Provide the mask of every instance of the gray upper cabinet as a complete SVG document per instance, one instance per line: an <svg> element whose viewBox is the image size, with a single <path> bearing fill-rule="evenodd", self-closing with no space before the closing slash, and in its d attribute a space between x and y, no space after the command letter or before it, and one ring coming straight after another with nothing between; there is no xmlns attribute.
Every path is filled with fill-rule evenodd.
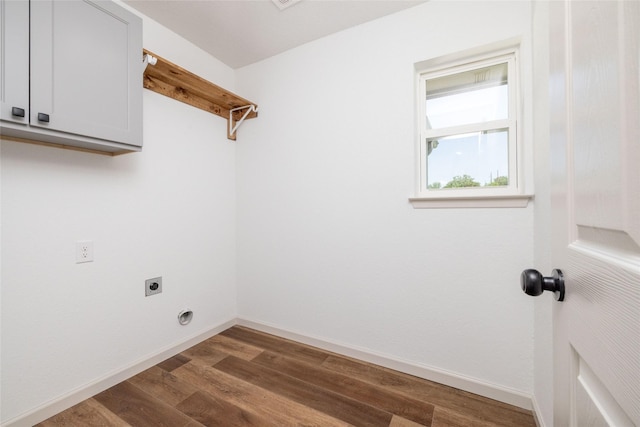
<svg viewBox="0 0 640 427"><path fill-rule="evenodd" d="M140 150L142 142L142 22L140 18L110 1L82 0L65 1L53 0L0 0L0 54L3 59L0 69L0 124L3 135L55 144L115 153Z"/></svg>

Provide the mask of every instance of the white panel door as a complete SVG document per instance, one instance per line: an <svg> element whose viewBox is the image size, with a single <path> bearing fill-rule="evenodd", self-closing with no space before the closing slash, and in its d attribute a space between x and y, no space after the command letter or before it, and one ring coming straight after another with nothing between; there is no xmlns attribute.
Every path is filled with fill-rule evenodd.
<svg viewBox="0 0 640 427"><path fill-rule="evenodd" d="M639 49L640 1L557 1L550 5L550 109L552 168L553 263L565 273L566 301L554 303L554 425L558 427L619 426L640 426L640 97Z"/></svg>

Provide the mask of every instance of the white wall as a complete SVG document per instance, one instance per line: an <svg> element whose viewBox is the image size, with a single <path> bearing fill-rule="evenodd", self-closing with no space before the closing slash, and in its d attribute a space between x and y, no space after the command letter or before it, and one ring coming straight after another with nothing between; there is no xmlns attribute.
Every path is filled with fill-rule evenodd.
<svg viewBox="0 0 640 427"><path fill-rule="evenodd" d="M238 271L239 317L268 326L356 348L528 394L533 388L533 302L519 290L519 273L533 263L533 207L518 209L414 210L407 200L414 192L415 171L414 62L514 37L522 37L525 81L525 141L531 154L531 5L527 2L431 2L320 40L237 71L238 92L260 104L260 117L243 125L239 134L237 183L238 217Z"/></svg>
<svg viewBox="0 0 640 427"><path fill-rule="evenodd" d="M6 141L1 144L2 267L1 280L1 423L16 419L53 402L235 318L236 314L236 272L235 145L226 139L226 120L146 90L144 94L144 150L139 153L110 157ZM145 20L144 47L233 91L234 71L150 20ZM95 241L95 262L75 264L75 241L87 239ZM144 297L144 279L163 276L163 293L149 298ZM194 311L194 319L187 327L177 324L178 311L188 307Z"/></svg>

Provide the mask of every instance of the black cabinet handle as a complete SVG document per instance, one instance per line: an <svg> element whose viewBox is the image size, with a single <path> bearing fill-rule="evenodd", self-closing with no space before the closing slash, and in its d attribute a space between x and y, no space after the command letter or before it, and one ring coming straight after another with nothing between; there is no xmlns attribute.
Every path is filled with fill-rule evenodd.
<svg viewBox="0 0 640 427"><path fill-rule="evenodd" d="M49 123L49 115L47 114L42 113L38 113L38 121L45 122Z"/></svg>
<svg viewBox="0 0 640 427"><path fill-rule="evenodd" d="M22 108L16 107L12 107L12 115L18 117L25 117L25 110Z"/></svg>
<svg viewBox="0 0 640 427"><path fill-rule="evenodd" d="M555 268L552 272L552 277L544 277L537 270L531 269L527 269L522 272L521 277L521 286L523 291L527 294L533 296L537 296L541 294L545 291L550 291L554 293L556 301L563 301L565 292L564 276L561 270Z"/></svg>

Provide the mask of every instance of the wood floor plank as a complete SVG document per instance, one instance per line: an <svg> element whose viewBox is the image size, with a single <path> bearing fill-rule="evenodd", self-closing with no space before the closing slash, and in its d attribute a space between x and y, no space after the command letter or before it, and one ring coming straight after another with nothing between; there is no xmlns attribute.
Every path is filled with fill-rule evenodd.
<svg viewBox="0 0 640 427"><path fill-rule="evenodd" d="M170 372L175 369L190 361L191 359L181 354L178 354L156 365L165 371Z"/></svg>
<svg viewBox="0 0 640 427"><path fill-rule="evenodd" d="M321 366L373 384L384 386L395 391L434 404L437 408L450 409L450 413L467 418L471 424L487 422L493 422L496 426L509 427L535 427L535 422L530 411L470 393L418 378L382 367L340 356L330 355Z"/></svg>
<svg viewBox="0 0 640 427"><path fill-rule="evenodd" d="M261 365L330 391L332 391L423 425L430 426L433 416L434 408L432 404L390 391L384 387L378 386L331 371L268 352L265 352L253 359L253 363Z"/></svg>
<svg viewBox="0 0 640 427"><path fill-rule="evenodd" d="M422 425L410 420L394 415L390 424L389 423L389 427L422 427Z"/></svg>
<svg viewBox="0 0 640 427"><path fill-rule="evenodd" d="M183 427L194 421L176 409L143 391L138 388L129 382L125 381L95 396L94 399L114 413L119 417L134 427Z"/></svg>
<svg viewBox="0 0 640 427"><path fill-rule="evenodd" d="M198 391L198 388L188 383L181 380L175 376L161 368L157 365L131 378L127 381L133 384L150 395L174 407L179 403Z"/></svg>
<svg viewBox="0 0 640 427"><path fill-rule="evenodd" d="M213 349L229 355L235 356L246 360L250 360L262 353L264 349L245 343L223 335L217 335L205 341Z"/></svg>
<svg viewBox="0 0 640 427"><path fill-rule="evenodd" d="M483 420L476 417L461 413L442 407L436 407L434 414L432 427L466 427L470 426L479 427L499 427L505 425L500 422L495 422Z"/></svg>
<svg viewBox="0 0 640 427"><path fill-rule="evenodd" d="M207 364L212 365L218 362L229 355L223 352L222 352L213 346L206 340L182 352L180 355L184 357L188 358L192 360L197 359L206 363Z"/></svg>
<svg viewBox="0 0 640 427"><path fill-rule="evenodd" d="M321 364L327 357L327 353L316 348L253 330L239 326L235 326L221 333L220 335L232 338L238 341L246 343L265 350L295 358L314 364Z"/></svg>
<svg viewBox="0 0 640 427"><path fill-rule="evenodd" d="M392 414L382 410L331 391L313 385L265 367L234 357L230 356L213 366L214 368L262 388L276 393L322 412L356 426L373 426L388 427L391 420Z"/></svg>
<svg viewBox="0 0 640 427"><path fill-rule="evenodd" d="M348 424L309 407L300 404L270 391L255 386L230 375L194 360L175 371L175 375L187 381L216 398L223 399L246 411L253 412L265 420L264 426L292 426L297 425L304 426L347 427Z"/></svg>
<svg viewBox="0 0 640 427"><path fill-rule="evenodd" d="M94 399L90 398L36 425L36 427L83 427L87 426L104 427L131 427L130 425L98 402Z"/></svg>
<svg viewBox="0 0 640 427"><path fill-rule="evenodd" d="M267 422L254 413L242 409L222 399L217 399L206 393L200 391L193 394L176 406L176 408L191 418L208 427L241 427L264 426Z"/></svg>

